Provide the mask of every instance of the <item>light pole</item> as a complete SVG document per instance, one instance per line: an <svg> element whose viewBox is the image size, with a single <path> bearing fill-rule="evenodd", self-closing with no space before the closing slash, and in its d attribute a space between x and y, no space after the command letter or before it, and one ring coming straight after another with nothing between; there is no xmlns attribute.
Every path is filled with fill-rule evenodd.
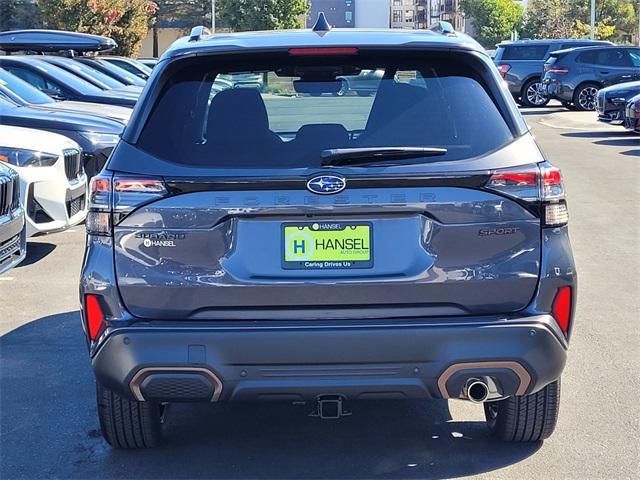
<svg viewBox="0 0 640 480"><path fill-rule="evenodd" d="M212 16L211 25L211 33L215 33L215 0L211 0L211 12Z"/></svg>
<svg viewBox="0 0 640 480"><path fill-rule="evenodd" d="M595 39L595 0L591 0L591 8L590 23L591 27L590 34L590 39L593 40Z"/></svg>

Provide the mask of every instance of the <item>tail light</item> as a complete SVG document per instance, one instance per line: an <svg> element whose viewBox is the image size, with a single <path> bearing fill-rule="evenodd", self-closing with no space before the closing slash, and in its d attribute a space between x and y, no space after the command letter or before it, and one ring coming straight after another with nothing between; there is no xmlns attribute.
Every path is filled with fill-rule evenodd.
<svg viewBox="0 0 640 480"><path fill-rule="evenodd" d="M498 70L503 79L504 78L511 68L511 65L507 64L503 64L498 67Z"/></svg>
<svg viewBox="0 0 640 480"><path fill-rule="evenodd" d="M87 332L90 340L95 341L103 327L105 318L98 296L93 294L87 294L85 297L85 318L87 326Z"/></svg>
<svg viewBox="0 0 640 480"><path fill-rule="evenodd" d="M550 73L561 74L565 74L569 73L569 71L568 67L560 66L547 66L545 70Z"/></svg>
<svg viewBox="0 0 640 480"><path fill-rule="evenodd" d="M541 167L541 196L543 208L544 219L544 226L555 227L568 224L568 211L566 202L565 191L560 170L547 164L546 166Z"/></svg>
<svg viewBox="0 0 640 480"><path fill-rule="evenodd" d="M572 306L572 290L570 286L565 286L558 289L552 305L552 315L564 333L567 334L569 328Z"/></svg>
<svg viewBox="0 0 640 480"><path fill-rule="evenodd" d="M565 191L560 170L545 162L539 166L533 165L509 169L497 170L492 173L485 185L487 188L524 201L532 205L538 206L544 227L558 227L568 223L568 213L565 195Z"/></svg>
<svg viewBox="0 0 640 480"><path fill-rule="evenodd" d="M102 173L92 179L90 187L89 208L86 223L88 234L111 236L113 225L116 225L135 209L149 202L165 196L168 192L162 179L149 177L126 176L114 175L107 173Z"/></svg>

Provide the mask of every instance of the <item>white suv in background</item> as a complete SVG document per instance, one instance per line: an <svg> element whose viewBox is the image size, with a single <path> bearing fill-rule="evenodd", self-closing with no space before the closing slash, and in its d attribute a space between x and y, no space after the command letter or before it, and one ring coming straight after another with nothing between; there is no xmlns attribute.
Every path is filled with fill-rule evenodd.
<svg viewBox="0 0 640 480"><path fill-rule="evenodd" d="M86 198L87 190L87 177L83 169L82 151L78 144L64 136L44 131L20 127L0 126L0 160L19 173L21 188L21 202L26 213L27 236L63 230L84 220L86 216L87 206Z"/></svg>

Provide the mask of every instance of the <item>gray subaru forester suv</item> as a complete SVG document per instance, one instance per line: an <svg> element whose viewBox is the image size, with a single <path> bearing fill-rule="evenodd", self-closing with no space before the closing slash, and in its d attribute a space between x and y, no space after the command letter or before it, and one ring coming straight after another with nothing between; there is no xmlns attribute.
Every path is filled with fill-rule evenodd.
<svg viewBox="0 0 640 480"><path fill-rule="evenodd" d="M160 442L162 411L172 402L254 402L272 400L306 404L320 418L337 418L353 408L355 399L459 399L484 404L488 427L505 441L538 441L551 435L558 416L561 374L565 364L576 297L576 275L568 234L565 194L560 171L545 160L487 54L468 38L425 31L316 30L214 35L196 33L176 42L158 63L127 128L103 172L92 181L87 246L80 284L83 323L97 385L98 412L103 436L115 448L148 448ZM340 95L341 79L364 70L385 72L372 96ZM259 73L265 81L262 88L221 88L215 79Z"/></svg>

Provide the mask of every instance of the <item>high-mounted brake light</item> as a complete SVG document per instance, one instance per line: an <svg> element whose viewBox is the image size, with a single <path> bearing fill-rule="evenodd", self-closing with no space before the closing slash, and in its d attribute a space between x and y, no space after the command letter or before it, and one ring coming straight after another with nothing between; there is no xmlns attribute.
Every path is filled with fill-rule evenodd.
<svg viewBox="0 0 640 480"><path fill-rule="evenodd" d="M507 64L503 64L498 67L498 69L500 74L504 79L506 75L510 70L511 68L511 65Z"/></svg>
<svg viewBox="0 0 640 480"><path fill-rule="evenodd" d="M312 56L335 55L353 55L358 54L359 50L357 47L298 47L296 48L291 48L287 51L290 55L299 56Z"/></svg>
<svg viewBox="0 0 640 480"><path fill-rule="evenodd" d="M569 327L572 305L572 291L570 286L565 286L559 288L554 299L552 307L552 315L564 333L567 334Z"/></svg>
<svg viewBox="0 0 640 480"><path fill-rule="evenodd" d="M85 319L87 323L87 330L90 340L95 341L97 338L104 325L105 317L97 295L91 294L87 294L85 297Z"/></svg>

